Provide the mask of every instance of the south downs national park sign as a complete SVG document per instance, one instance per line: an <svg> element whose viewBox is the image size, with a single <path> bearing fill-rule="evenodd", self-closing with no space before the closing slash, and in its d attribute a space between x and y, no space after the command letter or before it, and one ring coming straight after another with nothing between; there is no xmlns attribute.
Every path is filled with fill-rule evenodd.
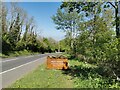
<svg viewBox="0 0 120 90"><path fill-rule="evenodd" d="M47 69L68 69L68 59L64 57L60 56L59 57L55 56L57 57L52 56L48 56L47 59Z"/></svg>

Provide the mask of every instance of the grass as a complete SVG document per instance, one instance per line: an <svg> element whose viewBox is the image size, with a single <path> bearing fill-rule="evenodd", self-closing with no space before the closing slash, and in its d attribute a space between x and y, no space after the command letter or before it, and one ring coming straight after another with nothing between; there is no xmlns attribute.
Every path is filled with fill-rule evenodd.
<svg viewBox="0 0 120 90"><path fill-rule="evenodd" d="M35 52L37 53L25 50L22 51L13 51L6 54L4 54L0 53L0 57L4 58L15 57L20 56L24 56L37 54L39 53Z"/></svg>
<svg viewBox="0 0 120 90"><path fill-rule="evenodd" d="M45 64L41 65L34 71L25 76L21 79L16 81L13 85L10 86L10 88L120 88L120 82L119 82L114 79L112 79L108 77L106 77L104 73L105 73L103 68L92 64L86 63L83 62L79 60L72 59L70 60L69 61L69 69L64 71L62 70L53 70L55 69L50 70L46 69L46 65Z"/></svg>
<svg viewBox="0 0 120 90"><path fill-rule="evenodd" d="M17 80L14 84L9 87L12 88L72 88L73 86L73 84L71 80L70 81L70 77L71 76L62 74L62 71L61 70L57 70L51 69L50 70L46 69L46 65L44 64L42 65L41 65L34 71L25 76L19 80Z"/></svg>

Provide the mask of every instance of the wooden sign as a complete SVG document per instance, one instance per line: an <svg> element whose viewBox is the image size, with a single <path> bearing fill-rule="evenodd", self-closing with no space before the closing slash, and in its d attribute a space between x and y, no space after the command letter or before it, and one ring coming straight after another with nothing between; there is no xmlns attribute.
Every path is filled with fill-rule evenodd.
<svg viewBox="0 0 120 90"><path fill-rule="evenodd" d="M47 68L50 69L68 69L68 59L64 57L60 56L61 57L48 56L47 59Z"/></svg>

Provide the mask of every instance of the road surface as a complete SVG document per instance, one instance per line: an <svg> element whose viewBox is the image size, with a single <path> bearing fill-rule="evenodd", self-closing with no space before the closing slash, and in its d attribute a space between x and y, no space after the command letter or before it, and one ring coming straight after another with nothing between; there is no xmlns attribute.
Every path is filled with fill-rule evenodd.
<svg viewBox="0 0 120 90"><path fill-rule="evenodd" d="M46 56L51 55L55 55L53 54L40 54L36 55L26 56L11 58L7 59L2 59L2 61L0 65L2 65L2 72L0 72L0 77L2 77L2 87L0 87L1 88L5 88L12 84L13 83L17 80L19 79L29 72L33 70L38 66L46 61ZM59 54L58 52L57 54Z"/></svg>

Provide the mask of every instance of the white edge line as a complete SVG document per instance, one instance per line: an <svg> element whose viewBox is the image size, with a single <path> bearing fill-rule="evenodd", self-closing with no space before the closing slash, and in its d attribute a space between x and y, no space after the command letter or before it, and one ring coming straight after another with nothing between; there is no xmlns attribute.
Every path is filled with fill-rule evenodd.
<svg viewBox="0 0 120 90"><path fill-rule="evenodd" d="M15 59L4 60L6 61L2 60L2 62L6 62L13 61L18 59L20 58L13 58ZM23 57L26 58L33 57L35 56L25 56L27 57Z"/></svg>
<svg viewBox="0 0 120 90"><path fill-rule="evenodd" d="M4 63L5 62L13 61L18 59L20 58L16 58L12 59L6 60L0 60ZM23 58L35 57L34 56L36 55L31 55L33 56L27 56ZM43 55L45 55L49 54L47 53L45 54ZM37 55L35 56L39 56L41 55Z"/></svg>
<svg viewBox="0 0 120 90"><path fill-rule="evenodd" d="M25 65L27 65L31 63L35 62L41 58L34 60L36 61L29 62L25 64L23 64L14 68L1 72L0 74L4 74L5 73L13 70L21 67Z"/></svg>

